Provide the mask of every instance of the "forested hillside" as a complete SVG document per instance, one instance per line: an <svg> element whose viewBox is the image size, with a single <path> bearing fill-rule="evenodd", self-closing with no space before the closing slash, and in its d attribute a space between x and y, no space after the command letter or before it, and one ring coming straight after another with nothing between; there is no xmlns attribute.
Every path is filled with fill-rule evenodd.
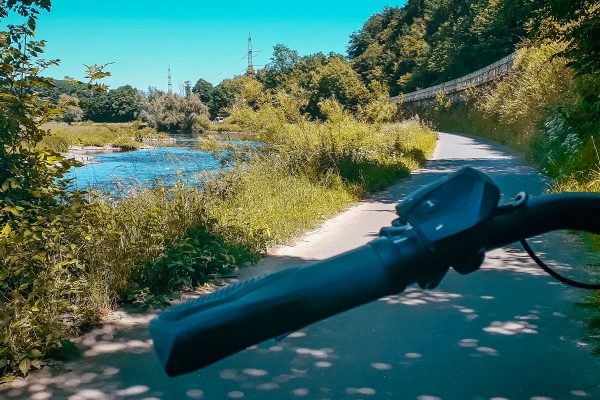
<svg viewBox="0 0 600 400"><path fill-rule="evenodd" d="M428 107L412 111L403 106L405 114L417 112L441 128L487 136L525 152L548 174L561 180L587 182L591 171L600 163L594 145L600 138L600 3L592 0L530 0L409 0L403 8L387 8L370 18L359 31L351 35L348 50L352 66L365 83L379 82L390 89L390 94L405 93L463 76L516 51L514 68L506 79L497 84L463 92L462 101L454 103L442 97Z"/></svg>
<svg viewBox="0 0 600 400"><path fill-rule="evenodd" d="M597 13L597 3L586 0L564 1L520 0L409 0L403 8L387 8L371 17L360 30L352 35L348 48L348 53L354 68L366 82L374 80L388 84L392 95L430 86L465 75L491 63L513 52L516 46L532 39L542 37L558 39L570 30L574 42L570 50L576 64L581 67L590 67L598 57L598 41L598 25L597 21L583 26L575 26L590 14Z"/></svg>
<svg viewBox="0 0 600 400"><path fill-rule="evenodd" d="M413 91L466 75L515 51L514 67L505 79L495 84L463 91L461 101L453 101L439 95L431 104L411 109L410 105L400 106L401 112L406 116L417 113L440 129L488 137L519 150L555 181L551 190L600 192L600 158L598 146L600 142L600 2L592 0L409 0L403 8L387 8L370 18L359 31L351 36L348 51L353 68L365 83L375 81L389 87L391 95ZM595 251L600 251L600 242L597 236L587 238ZM600 310L600 291L588 303ZM600 327L600 314L596 314L592 326Z"/></svg>

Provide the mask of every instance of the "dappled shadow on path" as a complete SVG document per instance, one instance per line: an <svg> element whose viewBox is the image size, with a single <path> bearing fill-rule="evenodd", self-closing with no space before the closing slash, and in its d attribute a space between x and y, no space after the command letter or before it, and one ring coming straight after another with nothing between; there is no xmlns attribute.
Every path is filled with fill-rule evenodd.
<svg viewBox="0 0 600 400"><path fill-rule="evenodd" d="M0 387L0 398L15 399L267 399L416 399L420 400L457 399L565 399L600 398L600 358L590 358L580 312L570 304L580 296L578 292L562 286L540 272L519 248L490 252L481 271L464 277L450 271L438 290L422 291L414 287L312 325L292 334L280 342L273 340L259 344L200 371L176 378L166 377L153 353L147 328L148 316L123 314L121 320L94 329L77 341L83 353L80 359L47 367L26 379ZM511 156L495 151L490 145L463 138L458 139L471 142L471 156L459 158L442 154L409 179L373 197L382 203L371 211L384 212L386 207L433 180L464 166L471 166L489 173L507 195L511 196L521 190L540 195L545 189L544 181L534 171ZM573 240L564 232L536 238L532 242L555 267L568 271L567 264L579 263L580 251L567 251ZM284 268L309 264L315 260L301 257L274 256L267 259L256 270L248 269L245 276L258 272L275 272Z"/></svg>
<svg viewBox="0 0 600 400"><path fill-rule="evenodd" d="M485 158L481 159L458 160L448 159L433 160L427 163L427 166L415 172L411 177L406 179L386 190L373 195L368 199L386 203L394 203L399 201L409 194L427 184L465 167L471 167L479 170L489 175L499 186L504 197L512 198L517 192L524 191L534 195L542 194L546 189L546 184L539 174L530 167L517 164L512 158L502 159L490 159Z"/></svg>
<svg viewBox="0 0 600 400"><path fill-rule="evenodd" d="M44 368L27 379L1 387L0 397L10 399L238 399L307 399L318 398L345 399L372 398L393 399L534 398L564 399L600 396L600 388L593 374L581 375L582 367L591 372L600 370L599 360L587 356L587 343L581 340L582 325L570 316L574 311L567 303L555 301L563 297L567 289L557 285L548 285L551 279L531 272L531 266L518 250L495 251L481 272L466 276L450 273L438 290L424 291L411 287L401 294L389 296L295 332L280 342L273 340L252 347L203 370L177 378L167 378L153 353L147 329L148 316L123 314L121 320L93 329L78 341L82 352L81 359ZM273 256L275 265L300 265L314 261Z"/></svg>

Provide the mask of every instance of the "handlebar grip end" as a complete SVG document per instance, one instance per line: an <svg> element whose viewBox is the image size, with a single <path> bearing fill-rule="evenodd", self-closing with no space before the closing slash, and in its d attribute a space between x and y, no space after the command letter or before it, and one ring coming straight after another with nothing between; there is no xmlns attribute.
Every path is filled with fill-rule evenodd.
<svg viewBox="0 0 600 400"><path fill-rule="evenodd" d="M170 359L172 361L173 348L175 341L175 332L158 317L150 321L150 330L154 348L158 358L167 374L172 377L178 374L172 370Z"/></svg>

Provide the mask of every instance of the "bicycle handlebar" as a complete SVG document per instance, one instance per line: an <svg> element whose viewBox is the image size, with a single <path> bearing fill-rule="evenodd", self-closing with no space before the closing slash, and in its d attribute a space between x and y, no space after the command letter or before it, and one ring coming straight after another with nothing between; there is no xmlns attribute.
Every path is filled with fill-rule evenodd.
<svg viewBox="0 0 600 400"><path fill-rule="evenodd" d="M483 174L463 170L447 179L427 188L410 201L418 205L420 211L415 211L412 203L404 207L400 219L411 224L382 229L381 237L357 249L308 266L287 269L273 274L259 277L227 287L211 294L168 309L151 322L150 327L156 352L168 375L175 376L199 369L244 349L249 346L299 329L327 317L391 294L397 294L407 286L416 282L437 284L451 265L462 273L475 271L483 259L483 252L507 245L521 239L560 229L582 230L600 234L600 195L586 194L567 194L547 195L529 199L518 206L497 207L496 194L489 190L490 180L480 185ZM443 209L443 214L431 212L419 214L424 206L432 208L433 198L457 188L456 183L467 174L478 182L467 195L483 204L496 197L496 204L487 211L479 212L470 225L463 206L455 204L452 209ZM448 236L427 233L427 223L434 222L434 230L443 231L444 224L439 222L440 215L454 215L447 224L465 224L466 228L457 233L452 229ZM466 270L456 266L472 263Z"/></svg>

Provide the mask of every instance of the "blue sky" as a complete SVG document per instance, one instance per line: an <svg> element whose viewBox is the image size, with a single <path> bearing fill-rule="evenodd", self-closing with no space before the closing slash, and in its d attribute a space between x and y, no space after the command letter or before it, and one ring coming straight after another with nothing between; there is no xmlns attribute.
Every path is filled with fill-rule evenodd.
<svg viewBox="0 0 600 400"><path fill-rule="evenodd" d="M174 90L178 90L184 81L203 78L215 83L244 71L248 31L251 30L255 50L260 51L255 57L255 64L263 65L268 62L274 45L281 42L303 54L334 51L345 54L349 35L360 28L370 15L382 10L384 6L401 6L405 0L390 1L378 0L332 2L308 0L300 2L268 1L208 1L68 0L54 0L51 13L41 15L37 36L47 40L46 58L60 58L61 66L52 69L49 75L59 78L69 75L79 79L83 78L83 64L99 64L115 62L109 69L113 76L105 81L112 87L129 84L144 90L150 85L166 90L167 68L171 64Z"/></svg>

